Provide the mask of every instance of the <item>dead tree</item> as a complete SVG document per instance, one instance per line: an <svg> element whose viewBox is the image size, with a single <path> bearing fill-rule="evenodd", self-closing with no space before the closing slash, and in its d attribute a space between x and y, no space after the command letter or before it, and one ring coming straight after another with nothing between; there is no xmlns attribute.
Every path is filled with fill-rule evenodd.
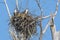
<svg viewBox="0 0 60 40"><path fill-rule="evenodd" d="M60 40L60 31L57 32L56 29L56 27L54 23L54 18L52 14L51 16L51 20L50 27L52 36L52 40ZM59 2L60 0L58 0L56 7L56 9L55 14L58 10L58 8Z"/></svg>
<svg viewBox="0 0 60 40"><path fill-rule="evenodd" d="M53 17L52 13L51 15L51 19L50 26L52 36L51 34L52 38L52 40L60 40L60 31L57 32L56 29L56 27L54 23L54 18L56 17ZM56 5L56 9L55 14L57 14L59 2L59 0L58 1Z"/></svg>
<svg viewBox="0 0 60 40"><path fill-rule="evenodd" d="M53 16L51 19L50 27L52 36L51 34L52 38L52 40L60 40L60 31L57 32L56 29L56 25L55 27Z"/></svg>
<svg viewBox="0 0 60 40"><path fill-rule="evenodd" d="M43 10L38 0L35 0L41 12L41 15L38 17L34 18L33 16L29 15L29 11L27 7L26 10L22 11L24 12L19 12L18 1L19 0L16 0L16 8L14 12L13 16L11 15L7 4L6 1L7 0L4 0L4 2L6 6L7 12L8 10L8 15L10 19L10 24L9 31L13 39L14 40L30 40L30 37L34 34L36 33L36 25L39 20L40 25L39 23L40 29L40 36L39 40L42 40L42 38L48 27L50 24L50 27L52 35L52 40L59 40L60 38L59 33L60 35L60 31L58 32L57 33L55 27L54 23L54 19L58 11L58 7L59 3L60 0L58 0L56 7L56 10L54 14L46 16L42 16L43 12ZM42 20L45 19L47 18L51 18L51 21L50 19L46 26L44 30L42 28ZM27 5L26 4L26 6L27 6Z"/></svg>

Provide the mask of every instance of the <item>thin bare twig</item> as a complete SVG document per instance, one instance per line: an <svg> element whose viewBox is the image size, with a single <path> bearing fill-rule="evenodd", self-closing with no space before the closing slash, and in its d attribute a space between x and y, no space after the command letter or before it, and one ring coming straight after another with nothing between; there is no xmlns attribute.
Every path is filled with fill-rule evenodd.
<svg viewBox="0 0 60 40"><path fill-rule="evenodd" d="M41 0L37 1L39 0L35 0L42 14L43 12L43 10L39 2Z"/></svg>
<svg viewBox="0 0 60 40"><path fill-rule="evenodd" d="M4 0L4 2L6 6L8 13L8 15L11 19L11 16L8 6L6 2L6 0Z"/></svg>
<svg viewBox="0 0 60 40"><path fill-rule="evenodd" d="M18 0L16 0L16 6L19 11L18 3Z"/></svg>

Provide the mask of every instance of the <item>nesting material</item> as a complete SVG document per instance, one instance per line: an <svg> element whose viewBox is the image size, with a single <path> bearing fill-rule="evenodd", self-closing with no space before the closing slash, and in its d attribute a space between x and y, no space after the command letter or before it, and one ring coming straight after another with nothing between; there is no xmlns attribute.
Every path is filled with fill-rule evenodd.
<svg viewBox="0 0 60 40"><path fill-rule="evenodd" d="M20 13L18 12L13 15L15 16L12 16L11 21L10 21L12 26L16 28L14 29L18 32L23 33L26 38L27 38L33 34L36 33L36 22L32 23L32 22L36 20L31 16L27 14L25 14L25 12Z"/></svg>

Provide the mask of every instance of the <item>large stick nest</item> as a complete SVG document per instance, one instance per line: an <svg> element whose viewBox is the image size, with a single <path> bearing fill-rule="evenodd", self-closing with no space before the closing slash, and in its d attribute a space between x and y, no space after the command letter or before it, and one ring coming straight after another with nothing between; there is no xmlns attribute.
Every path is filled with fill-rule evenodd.
<svg viewBox="0 0 60 40"><path fill-rule="evenodd" d="M36 22L35 19L31 16L27 14L25 14L25 12L20 13L18 12L14 14L14 16L13 15L10 22L11 22L11 25L14 27L14 26L16 31L20 32L20 33L23 33L27 39L28 36L31 36L32 34L36 33ZM35 22L33 22L34 20ZM33 22L33 23L32 22Z"/></svg>

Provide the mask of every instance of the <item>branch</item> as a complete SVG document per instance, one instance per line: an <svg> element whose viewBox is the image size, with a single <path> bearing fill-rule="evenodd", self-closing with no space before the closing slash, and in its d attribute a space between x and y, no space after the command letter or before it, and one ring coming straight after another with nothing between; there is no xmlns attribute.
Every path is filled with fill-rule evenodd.
<svg viewBox="0 0 60 40"><path fill-rule="evenodd" d="M41 18L40 21L40 40L42 40L43 33L42 32L42 12L40 18Z"/></svg>
<svg viewBox="0 0 60 40"><path fill-rule="evenodd" d="M19 40L16 34L16 30L15 29L10 27L9 30L10 33L13 39L14 40Z"/></svg>
<svg viewBox="0 0 60 40"><path fill-rule="evenodd" d="M16 0L16 6L19 11L18 3L18 0Z"/></svg>
<svg viewBox="0 0 60 40"><path fill-rule="evenodd" d="M58 0L57 4L56 5L55 15L56 15L58 11L58 7L60 2L60 0Z"/></svg>
<svg viewBox="0 0 60 40"><path fill-rule="evenodd" d="M39 2L41 0L37 1L39 0L35 0L42 14L43 12L43 10Z"/></svg>
<svg viewBox="0 0 60 40"><path fill-rule="evenodd" d="M43 35L45 33L50 24L51 20L49 20L44 30L43 31ZM55 18L56 14L55 15L54 13L53 18ZM51 16L50 15L50 17L51 17Z"/></svg>
<svg viewBox="0 0 60 40"><path fill-rule="evenodd" d="M60 0L58 0L57 4L56 5L56 10L53 16L53 20L57 14L58 10L58 7ZM50 24L50 19L46 26L44 30L43 31L43 35L45 33L47 29ZM48 15L47 17L49 17ZM51 15L50 16L51 18Z"/></svg>
<svg viewBox="0 0 60 40"><path fill-rule="evenodd" d="M8 12L8 15L11 19L11 16L8 6L6 2L6 0L4 0L4 2L6 6L6 8Z"/></svg>

